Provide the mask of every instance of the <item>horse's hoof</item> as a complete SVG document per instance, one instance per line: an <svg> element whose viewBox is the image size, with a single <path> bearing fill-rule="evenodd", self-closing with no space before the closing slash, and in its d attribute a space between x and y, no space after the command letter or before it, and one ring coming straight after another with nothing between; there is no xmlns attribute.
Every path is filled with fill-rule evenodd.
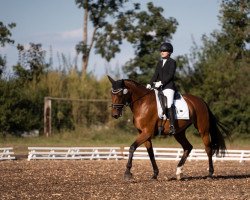
<svg viewBox="0 0 250 200"><path fill-rule="evenodd" d="M211 172L209 172L208 178L212 178L213 177L213 173Z"/></svg>
<svg viewBox="0 0 250 200"><path fill-rule="evenodd" d="M132 179L132 173L125 173L124 176L124 180L127 181L131 179Z"/></svg>
<svg viewBox="0 0 250 200"><path fill-rule="evenodd" d="M183 173L178 174L176 176L177 180L181 180L183 177Z"/></svg>
<svg viewBox="0 0 250 200"><path fill-rule="evenodd" d="M157 180L157 176L155 175L154 174L151 178L151 180Z"/></svg>

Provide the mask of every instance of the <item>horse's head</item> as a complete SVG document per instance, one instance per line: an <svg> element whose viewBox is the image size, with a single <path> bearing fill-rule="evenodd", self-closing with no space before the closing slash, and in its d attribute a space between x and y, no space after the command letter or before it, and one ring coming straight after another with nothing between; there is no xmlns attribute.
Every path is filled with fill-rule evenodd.
<svg viewBox="0 0 250 200"><path fill-rule="evenodd" d="M128 105L130 101L130 95L128 90L125 86L124 80L116 80L118 81L113 80L109 75L108 77L112 85L111 93L112 99L112 106L111 104L112 110L112 117L116 118L116 119L122 116L123 107L126 105Z"/></svg>

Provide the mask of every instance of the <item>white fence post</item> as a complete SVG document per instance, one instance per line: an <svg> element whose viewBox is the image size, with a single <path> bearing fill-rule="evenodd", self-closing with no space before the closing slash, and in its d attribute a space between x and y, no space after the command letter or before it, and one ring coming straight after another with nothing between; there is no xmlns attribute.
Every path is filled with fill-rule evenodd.
<svg viewBox="0 0 250 200"><path fill-rule="evenodd" d="M14 155L13 157L14 154L13 149L12 147L8 147L4 148L0 148L0 160L11 160L16 159Z"/></svg>

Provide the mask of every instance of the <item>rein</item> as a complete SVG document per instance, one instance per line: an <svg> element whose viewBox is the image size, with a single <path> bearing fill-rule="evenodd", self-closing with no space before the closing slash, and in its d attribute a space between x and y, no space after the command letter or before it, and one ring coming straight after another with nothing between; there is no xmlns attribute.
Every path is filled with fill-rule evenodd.
<svg viewBox="0 0 250 200"><path fill-rule="evenodd" d="M112 102L111 106L112 108L119 109L123 109L124 106L131 106L137 101L143 98L148 95L151 91L148 91L148 92L135 100L129 103L130 102L126 102L124 105L124 103L120 104L113 104ZM114 90L110 91L114 94L117 94L123 90L125 89L119 89L118 90Z"/></svg>
<svg viewBox="0 0 250 200"><path fill-rule="evenodd" d="M129 105L132 105L137 101L143 98L148 95L151 91L152 90L149 91L145 94L137 99L131 102Z"/></svg>

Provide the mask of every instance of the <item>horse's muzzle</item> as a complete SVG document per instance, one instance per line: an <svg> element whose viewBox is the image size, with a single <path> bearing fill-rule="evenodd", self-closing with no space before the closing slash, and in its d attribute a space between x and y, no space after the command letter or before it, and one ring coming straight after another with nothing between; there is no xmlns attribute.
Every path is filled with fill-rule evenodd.
<svg viewBox="0 0 250 200"><path fill-rule="evenodd" d="M112 117L116 119L117 119L122 116L122 110L118 109L113 109L112 113Z"/></svg>
<svg viewBox="0 0 250 200"><path fill-rule="evenodd" d="M122 116L122 112L123 110L124 104L112 104L112 117L116 119L117 119Z"/></svg>
<svg viewBox="0 0 250 200"><path fill-rule="evenodd" d="M116 119L118 119L121 115L116 114L112 114L112 117Z"/></svg>

